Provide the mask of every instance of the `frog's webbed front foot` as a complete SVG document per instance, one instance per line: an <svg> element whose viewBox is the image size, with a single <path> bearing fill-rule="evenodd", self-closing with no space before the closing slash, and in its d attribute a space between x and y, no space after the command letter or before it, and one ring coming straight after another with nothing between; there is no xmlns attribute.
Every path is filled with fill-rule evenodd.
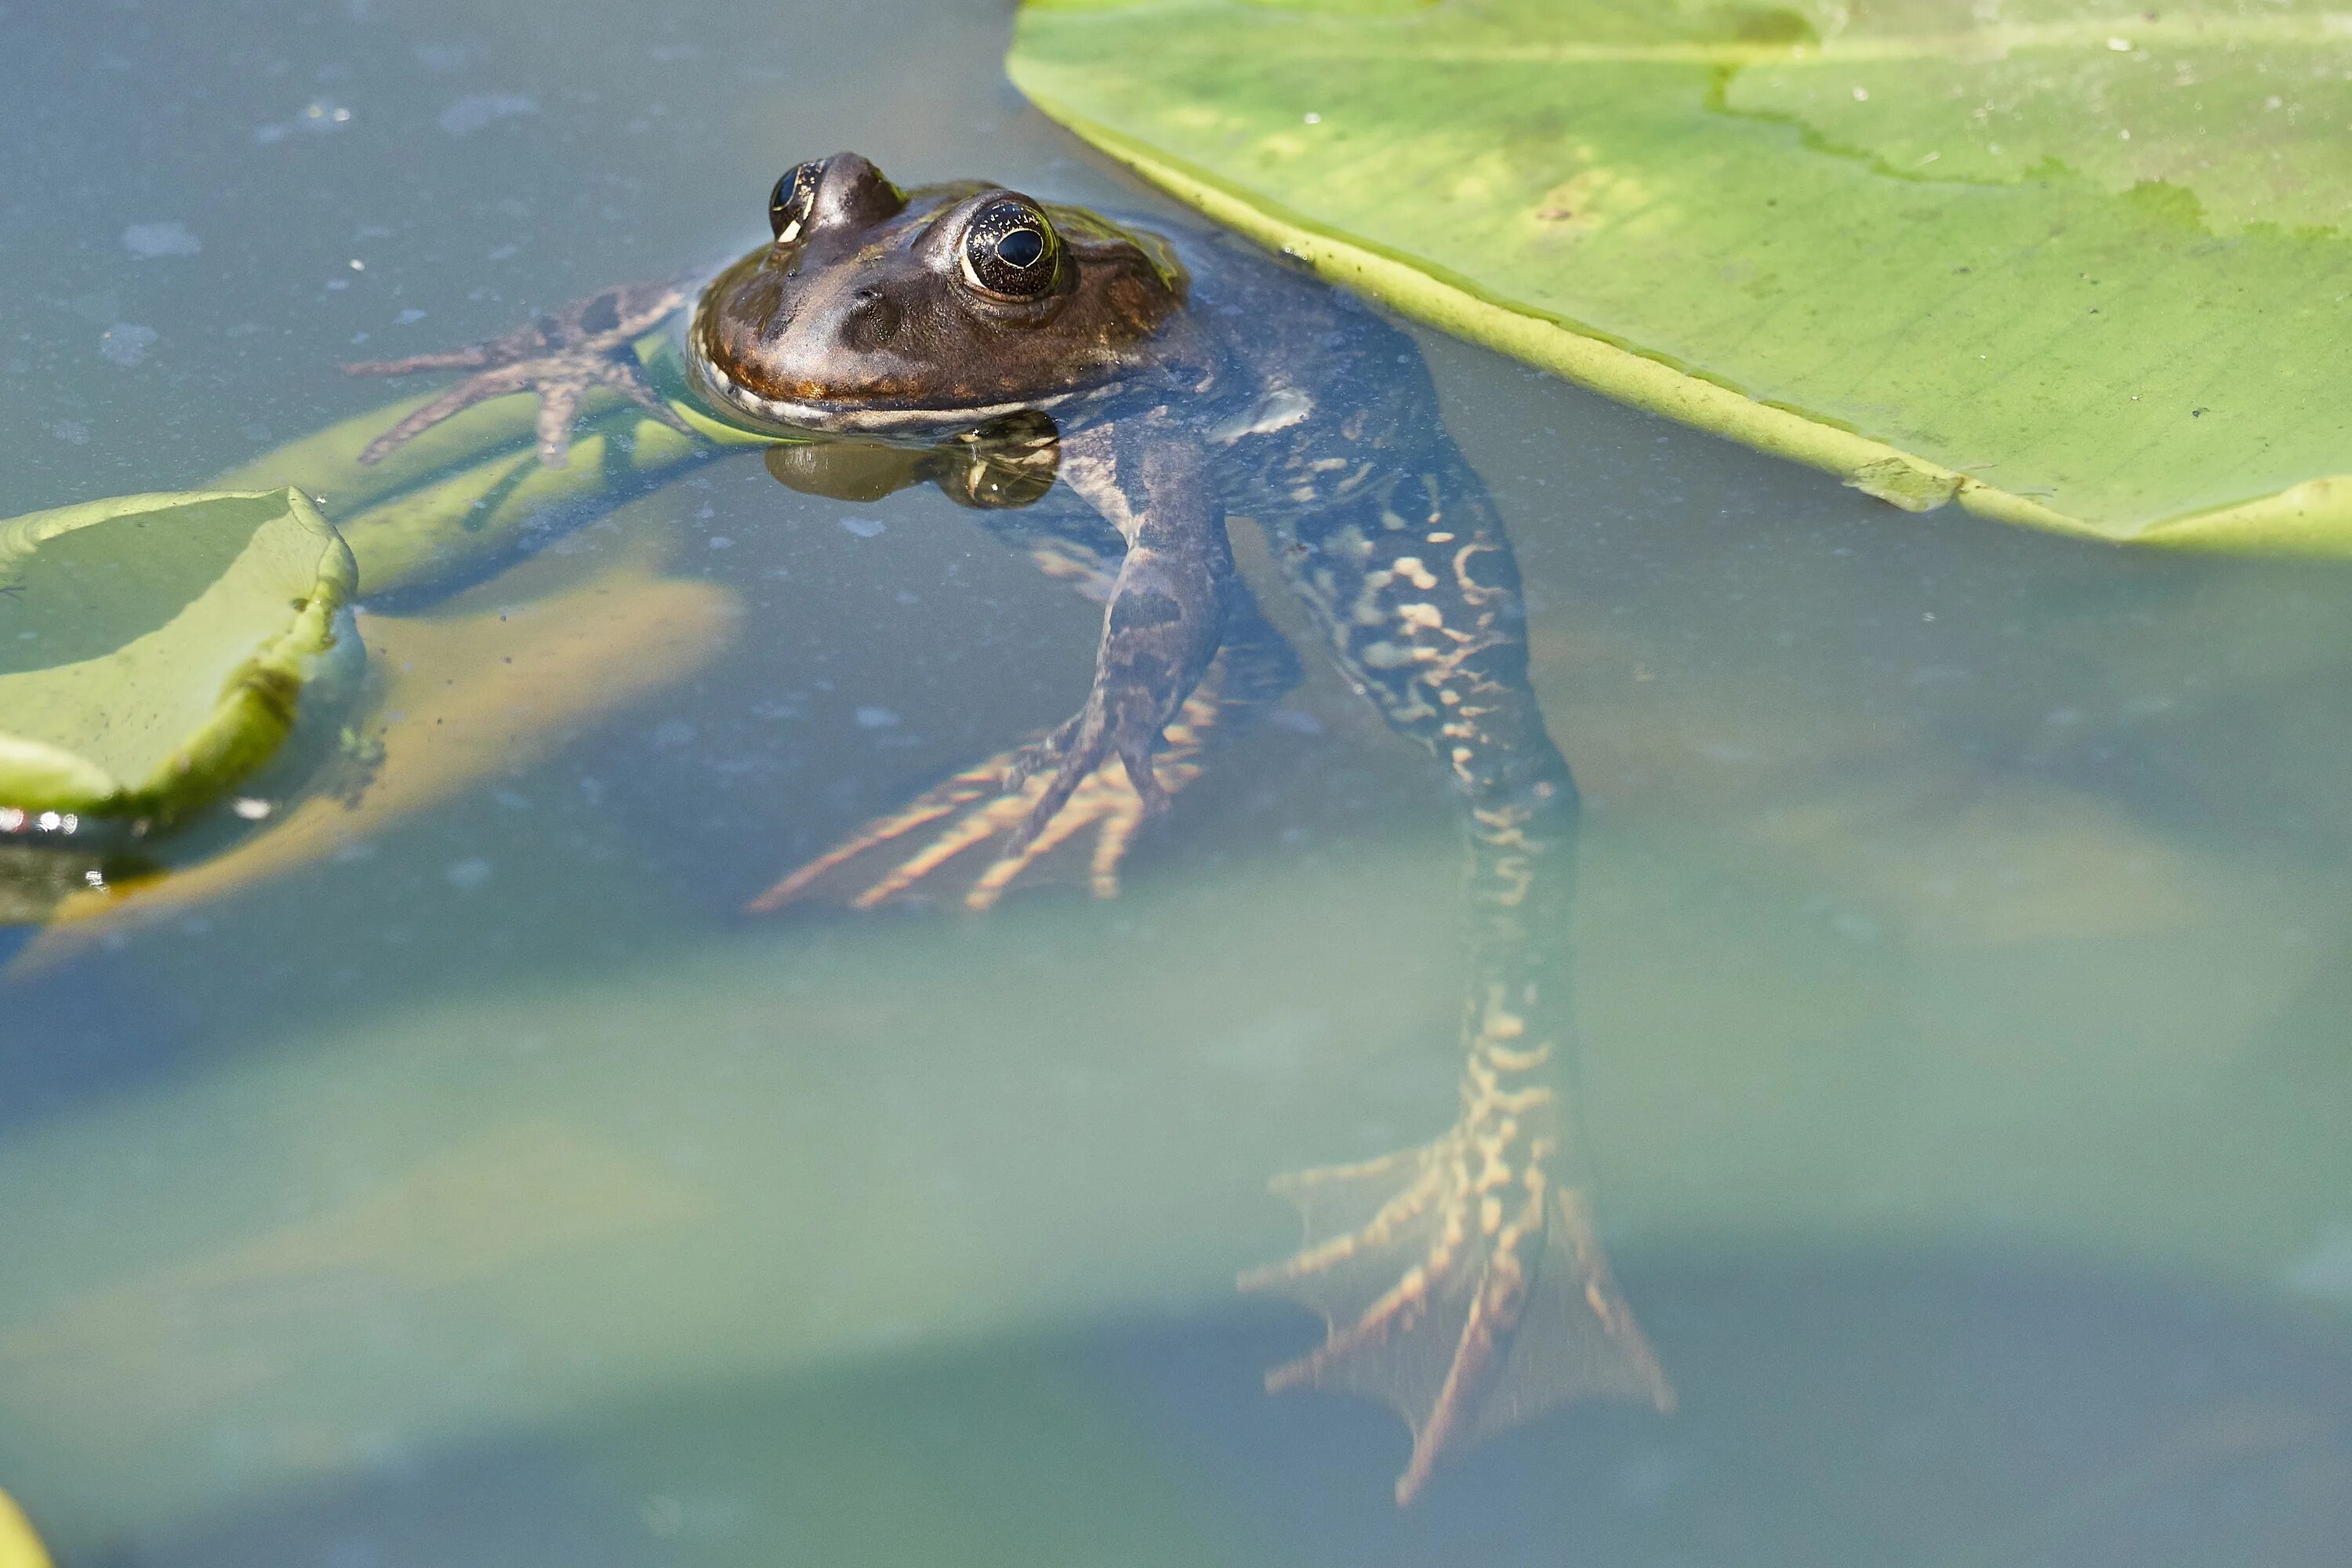
<svg viewBox="0 0 2352 1568"><path fill-rule="evenodd" d="M1670 1410L1674 1397L1656 1359L1615 1285L1580 1189L1558 1184L1546 1167L1554 1150L1545 1105L1494 1103L1469 1110L1455 1129L1429 1145L1361 1163L1317 1169L1276 1180L1273 1186L1302 1210L1307 1244L1289 1260L1242 1275L1241 1289L1281 1294L1320 1311L1328 1328L1323 1346L1266 1374L1268 1391L1307 1386L1368 1395L1396 1408L1414 1435L1411 1458L1394 1488L1399 1503L1410 1503L1442 1458L1564 1403L1591 1396L1631 1400Z"/></svg>
<svg viewBox="0 0 2352 1568"><path fill-rule="evenodd" d="M469 370L476 373L405 416L362 449L358 461L372 466L416 436L479 402L511 394L534 391L540 398L535 431L541 462L552 467L565 462L580 400L589 390L602 386L627 397L656 420L691 437L694 433L649 384L633 350L635 341L683 306L690 296L690 279L681 278L612 288L554 310L525 327L462 349L392 360L345 364L345 373L359 375L400 375L436 370Z"/></svg>
<svg viewBox="0 0 2352 1568"><path fill-rule="evenodd" d="M932 831L915 852L849 898L855 908L872 908L933 881L940 868L980 845L993 845L995 854L962 895L966 907L982 910L1089 827L1096 831L1087 878L1097 897L1116 894L1118 868L1139 828L1201 771L1199 755L1228 698L1246 703L1296 680L1295 659L1277 634L1259 621L1231 574L1221 531L1193 549L1141 542L1127 550L1111 590L1087 703L1067 721L948 780L901 810L869 823L848 841L788 876L750 904L751 912L766 912L856 878L858 862L924 828ZM1228 609L1237 607L1234 638L1227 642Z"/></svg>
<svg viewBox="0 0 2352 1568"><path fill-rule="evenodd" d="M1137 787L1135 771L1118 756L1076 747L1084 713L1036 739L965 769L900 809L870 821L837 847L779 881L747 907L762 914L839 887L854 908L871 909L938 883L950 864L979 868L961 896L967 909L986 910L1018 879L1034 880L1068 858L1059 852L1094 837L1082 862L1086 881L1097 898L1117 895L1120 864L1141 826L1168 797L1200 776L1200 756L1222 714L1226 660L1221 658L1168 722L1156 759L1144 764L1150 793ZM985 847L993 851L983 860L969 853Z"/></svg>

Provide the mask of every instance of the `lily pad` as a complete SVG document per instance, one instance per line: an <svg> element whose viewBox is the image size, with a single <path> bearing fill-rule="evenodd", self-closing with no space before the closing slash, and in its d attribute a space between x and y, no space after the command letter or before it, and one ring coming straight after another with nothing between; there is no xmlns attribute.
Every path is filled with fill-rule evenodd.
<svg viewBox="0 0 2352 1568"><path fill-rule="evenodd" d="M5 1493L0 1491L0 1568L49 1568L50 1560L29 1523Z"/></svg>
<svg viewBox="0 0 2352 1568"><path fill-rule="evenodd" d="M2067 0L1608 4L1605 0L1492 0L1477 6L1380 0L1028 0L1008 68L1043 110L1209 214L1415 315L1633 403L1831 471L1910 510L1957 501L2000 520L2105 538L2198 547L2352 552L2352 407L2341 375L2352 342L2352 24L2315 0L2198 0L2152 10Z"/></svg>
<svg viewBox="0 0 2352 1568"><path fill-rule="evenodd" d="M416 617L362 615L357 628L386 673L374 712L357 720L353 735L373 762L365 787L348 798L315 792L224 852L183 868L112 867L100 879L65 887L38 909L48 928L12 964L0 954L0 973L13 977L62 958L122 923L172 915L339 852L500 772L527 766L575 734L581 724L694 672L722 648L741 622L740 599L722 586L657 573L668 542L639 535L621 562L559 592L542 593L501 609ZM0 860L0 923L9 919L5 862Z"/></svg>
<svg viewBox="0 0 2352 1568"><path fill-rule="evenodd" d="M122 497L0 521L0 826L14 834L100 822L163 825L209 802L269 758L291 730L304 686L335 656L362 657L338 625L355 574L350 550L304 496L291 489L271 492L202 492Z"/></svg>

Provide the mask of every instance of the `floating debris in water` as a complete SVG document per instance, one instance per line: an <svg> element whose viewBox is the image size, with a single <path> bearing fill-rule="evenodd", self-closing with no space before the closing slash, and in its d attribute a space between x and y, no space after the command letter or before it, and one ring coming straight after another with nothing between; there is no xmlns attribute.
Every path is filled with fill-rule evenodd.
<svg viewBox="0 0 2352 1568"><path fill-rule="evenodd" d="M298 132L318 135L339 129L353 121L353 110L331 100L313 100L291 121L265 123L255 128L256 144L269 145L283 142Z"/></svg>
<svg viewBox="0 0 2352 1568"><path fill-rule="evenodd" d="M437 117L436 122L446 134L458 137L467 136L499 120L537 113L539 108L533 98L518 94L499 93L467 96L451 104Z"/></svg>
<svg viewBox="0 0 2352 1568"><path fill-rule="evenodd" d="M100 353L111 363L127 367L138 365L145 357L148 351L159 339L159 333L152 328L137 323L119 322L107 329L100 336Z"/></svg>
<svg viewBox="0 0 2352 1568"><path fill-rule="evenodd" d="M195 255L201 252L201 242L185 225L178 222L131 224L122 232L122 244L133 257L143 259Z"/></svg>

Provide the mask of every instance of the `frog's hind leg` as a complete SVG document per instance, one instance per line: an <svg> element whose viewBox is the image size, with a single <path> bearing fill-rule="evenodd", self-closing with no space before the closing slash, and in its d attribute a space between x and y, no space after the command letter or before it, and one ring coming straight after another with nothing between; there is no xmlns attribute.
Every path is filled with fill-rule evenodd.
<svg viewBox="0 0 2352 1568"><path fill-rule="evenodd" d="M1614 1279L1592 1226L1586 1191L1560 1181L1562 1111L1550 1088L1524 1082L1549 1063L1547 1049L1516 1053L1490 1043L1466 1074L1465 1102L1455 1126L1429 1144L1367 1162L1295 1173L1272 1184L1301 1211L1306 1244L1290 1259L1242 1275L1240 1288L1286 1296L1321 1313L1328 1327L1322 1346L1266 1373L1268 1392L1305 1386L1371 1397L1393 1407L1412 1429L1412 1454L1393 1489L1400 1504L1412 1502L1441 1460L1566 1402L1607 1397L1673 1408L1673 1391Z"/></svg>
<svg viewBox="0 0 2352 1568"><path fill-rule="evenodd" d="M1129 762L1114 749L1070 766L1084 715L965 769L895 811L871 820L834 848L782 879L746 906L750 913L772 912L790 903L838 897L858 910L923 896L951 896L971 910L987 910L1013 886L1078 880L1101 899L1117 895L1121 865L1139 831L1160 803L1201 776L1208 747L1234 728L1240 715L1286 692L1299 679L1296 657L1243 590L1236 588L1223 648L1169 722L1139 790ZM1059 536L1022 542L1044 569L1093 597L1107 596L1109 575L1084 539Z"/></svg>
<svg viewBox="0 0 2352 1568"><path fill-rule="evenodd" d="M1670 1408L1673 1395L1656 1359L1616 1287L1593 1227L1570 1142L1569 996L1564 943L1577 816L1574 785L1530 689L1516 563L1481 485L1450 452L1350 505L1282 523L1276 556L1328 637L1337 662L1396 731L1424 744L1449 768L1463 801L1471 970L1464 1010L1460 1103L1454 1126L1421 1149L1277 1180L1306 1218L1306 1245L1287 1261L1242 1276L1242 1288L1289 1295L1326 1316L1326 1343L1268 1376L1270 1389L1308 1385L1371 1395L1395 1406L1413 1431L1412 1455L1395 1486L1399 1502L1411 1501L1443 1458L1564 1402L1610 1396Z"/></svg>

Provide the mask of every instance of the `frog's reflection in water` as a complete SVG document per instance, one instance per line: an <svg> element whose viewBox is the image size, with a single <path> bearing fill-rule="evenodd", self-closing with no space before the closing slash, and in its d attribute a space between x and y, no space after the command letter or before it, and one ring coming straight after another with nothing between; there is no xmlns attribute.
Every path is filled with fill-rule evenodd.
<svg viewBox="0 0 2352 1568"><path fill-rule="evenodd" d="M1050 414L1028 409L938 441L913 447L862 438L819 437L772 446L765 452L766 468L781 483L795 491L850 501L871 501L928 481L958 504L982 510L1029 508L1050 493L1060 463L1059 432Z"/></svg>
<svg viewBox="0 0 2352 1568"><path fill-rule="evenodd" d="M11 830L11 818L21 824L26 814L0 807L0 971L70 897L155 874L152 863L128 851L119 837L75 833L62 824L45 829L34 823Z"/></svg>
<svg viewBox="0 0 2352 1568"><path fill-rule="evenodd" d="M1295 590L1350 623L1339 639L1343 666L1377 673L1382 658L1351 645L1401 625L1448 639L1412 663L1427 690L1357 683L1399 730L1438 747L1471 802L1466 828L1473 972L1465 1016L1462 1101L1454 1128L1429 1144L1365 1163L1280 1178L1275 1184L1306 1217L1307 1247L1290 1260L1242 1276L1242 1288L1286 1295L1319 1311L1330 1326L1325 1345L1268 1375L1269 1389L1310 1385L1366 1394L1393 1405L1414 1428L1414 1451L1396 1494L1409 1502L1440 1459L1565 1400L1601 1395L1670 1407L1674 1396L1599 1247L1559 1079L1570 1049L1564 940L1574 858L1575 785L1540 724L1525 668L1515 571L1501 528L1467 470L1449 463L1423 482L1450 583L1412 557L1381 572L1362 533L1296 534L1283 552ZM976 910L1045 868L1080 859L1097 896L1116 893L1119 861L1146 816L1199 775L1207 743L1235 730L1235 710L1265 705L1297 684L1299 664L1223 554L1214 654L1138 779L1132 758L1088 760L1074 790L1055 791L1050 775L1067 765L1075 721L975 765L864 827L752 901L761 912L808 897L870 908L904 896L955 896ZM1108 605L1103 648L1118 637L1121 542L1074 472L1058 505L1045 505L1068 452L1053 418L1032 410L923 445L822 436L770 448L769 471L793 490L864 502L927 481L982 517L989 531L1088 597ZM1413 595L1401 607L1381 602L1392 581Z"/></svg>

